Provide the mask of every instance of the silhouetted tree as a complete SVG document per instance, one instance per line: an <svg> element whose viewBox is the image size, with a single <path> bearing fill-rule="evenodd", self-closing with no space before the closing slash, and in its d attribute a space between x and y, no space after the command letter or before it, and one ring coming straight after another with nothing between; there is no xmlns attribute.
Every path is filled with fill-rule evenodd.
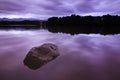
<svg viewBox="0 0 120 80"><path fill-rule="evenodd" d="M116 15L117 16L113 16L108 14L109 15L104 15L100 17L101 16L81 16L73 14L74 15L63 17L53 17L49 18L46 24L47 24L47 27L49 31L56 32L62 32L74 34L81 33L96 33L107 34L111 34L120 33L120 28L119 30L120 24L120 16Z"/></svg>

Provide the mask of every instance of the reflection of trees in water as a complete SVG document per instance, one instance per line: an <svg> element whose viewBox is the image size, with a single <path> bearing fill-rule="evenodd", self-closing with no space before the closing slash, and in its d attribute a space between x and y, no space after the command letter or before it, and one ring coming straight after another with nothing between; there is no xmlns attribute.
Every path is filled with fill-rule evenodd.
<svg viewBox="0 0 120 80"><path fill-rule="evenodd" d="M107 34L111 34L120 33L120 27L119 29L120 23L120 16L105 15L101 16L84 16L74 15L70 15L72 16L60 17L52 17L47 20L48 21L40 20L32 20L16 21L0 21L0 29L28 29L47 29L52 32L61 32L74 34L83 33L96 33Z"/></svg>
<svg viewBox="0 0 120 80"><path fill-rule="evenodd" d="M48 27L49 31L56 32L62 32L74 34L79 33L97 33L106 34L110 34L119 33L120 31L119 27L120 25L120 16L116 16L106 15L99 17L101 16L84 16L74 15L70 15L72 16L60 17L53 17L48 19L47 24L47 29Z"/></svg>
<svg viewBox="0 0 120 80"><path fill-rule="evenodd" d="M55 34L51 33L46 30L32 30L22 31L13 30L9 31L0 31L0 80L120 80L120 48L120 38L119 40L120 35L105 35L107 36L92 34L89 35L85 34L81 34L73 36L68 34L64 34L60 33L61 34ZM26 68L22 62L25 58L26 54L31 48L35 46L39 46L47 42L52 43L57 45L59 49L60 53L60 56L54 60L35 71L29 70L31 69Z"/></svg>
<svg viewBox="0 0 120 80"><path fill-rule="evenodd" d="M28 20L23 20L25 21L0 21L0 29L12 29L10 28L15 29L19 28L24 29L38 29L45 28L45 21L36 20L32 21Z"/></svg>

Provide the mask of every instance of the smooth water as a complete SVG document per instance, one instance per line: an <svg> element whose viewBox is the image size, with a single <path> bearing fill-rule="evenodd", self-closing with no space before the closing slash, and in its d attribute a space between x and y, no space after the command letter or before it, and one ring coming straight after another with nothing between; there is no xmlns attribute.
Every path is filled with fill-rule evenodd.
<svg viewBox="0 0 120 80"><path fill-rule="evenodd" d="M106 36L98 34L88 34L90 35L84 34L72 35L68 34L58 33L53 33L49 32L46 30L38 30L24 31L26 30L21 31L13 30L5 31L1 30L0 33L0 80L120 80L120 34L114 35L106 35ZM23 65L23 61L28 51L33 47L41 45L45 43L53 43L57 45L59 47L60 55L58 58L45 65L37 70L32 70Z"/></svg>

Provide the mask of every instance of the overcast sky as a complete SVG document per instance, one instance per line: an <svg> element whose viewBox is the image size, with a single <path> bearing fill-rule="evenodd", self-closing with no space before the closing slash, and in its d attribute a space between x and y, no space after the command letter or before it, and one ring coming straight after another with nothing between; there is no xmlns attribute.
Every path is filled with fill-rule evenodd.
<svg viewBox="0 0 120 80"><path fill-rule="evenodd" d="M46 19L52 16L62 16L74 14L85 15L97 15L112 14L119 15L120 13L120 0L0 0L0 17L15 18L33 18Z"/></svg>

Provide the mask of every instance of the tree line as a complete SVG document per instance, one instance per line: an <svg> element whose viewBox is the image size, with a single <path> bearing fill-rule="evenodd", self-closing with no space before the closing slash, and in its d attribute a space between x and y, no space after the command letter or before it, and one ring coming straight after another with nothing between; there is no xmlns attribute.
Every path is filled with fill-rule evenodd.
<svg viewBox="0 0 120 80"><path fill-rule="evenodd" d="M116 15L112 16L114 15L111 15L107 14L109 15L97 16L81 16L73 14L74 15L62 17L53 17L49 18L47 22L46 21L46 26L49 31L54 32L61 32L74 34L83 33L93 33L108 34L116 34L120 33L120 16Z"/></svg>
<svg viewBox="0 0 120 80"><path fill-rule="evenodd" d="M41 26L46 29L47 29L52 32L60 32L74 34L85 33L89 34L90 33L110 34L116 34L120 33L120 16L116 15L111 15L107 14L109 15L97 16L83 16L72 14L74 15L69 16L59 17L52 17L47 19L49 20L45 21L38 20L34 20L30 21L32 20L15 21L7 21L1 20L0 23L0 29L20 29L18 28L23 29L40 29Z"/></svg>
<svg viewBox="0 0 120 80"><path fill-rule="evenodd" d="M16 21L2 21L1 19L0 24L0 29L39 29L40 27L39 28L40 24L40 21L38 20L30 21L30 20Z"/></svg>

